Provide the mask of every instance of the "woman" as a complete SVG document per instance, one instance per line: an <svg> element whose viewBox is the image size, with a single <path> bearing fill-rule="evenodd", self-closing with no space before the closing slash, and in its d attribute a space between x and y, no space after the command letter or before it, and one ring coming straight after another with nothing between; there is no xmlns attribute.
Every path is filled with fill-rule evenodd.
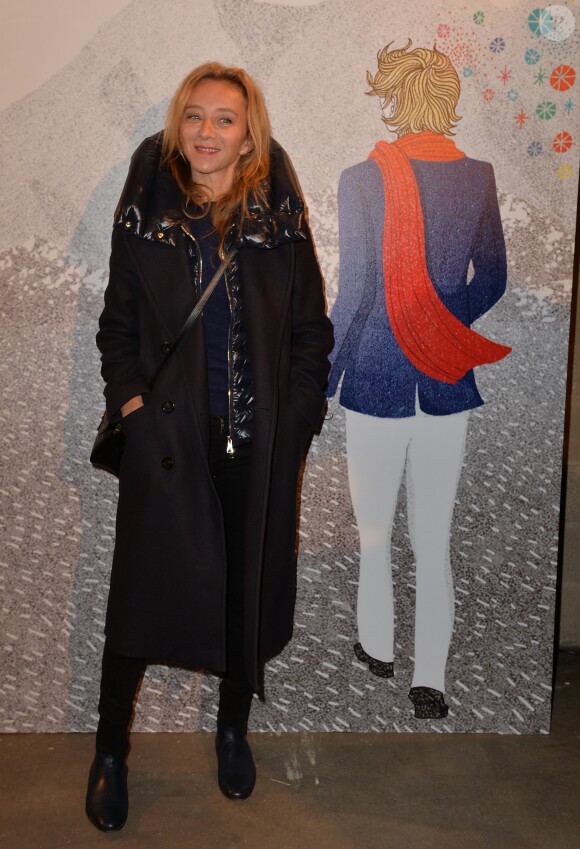
<svg viewBox="0 0 580 849"><path fill-rule="evenodd" d="M357 614L359 639L354 648L356 657L380 678L394 675L394 616L390 550L392 525L402 477L405 470L409 529L416 562L416 604L414 673L410 696L417 719L446 717L445 668L453 625L454 603L449 548L450 525L463 457L469 412L483 403L475 383L473 367L502 359L510 350L475 333L469 326L491 308L505 292L506 258L492 165L466 157L449 137L458 119L459 79L449 59L437 50L409 49L411 41L402 49L385 48L379 53L377 73L367 75L369 94L380 97L384 123L399 136L391 145L380 140L368 160L343 171L338 193L340 252L339 292L332 314L336 337L328 394L333 396L344 374L339 403L345 408L349 483L360 536L361 556Z"/></svg>
<svg viewBox="0 0 580 849"><path fill-rule="evenodd" d="M269 121L261 92L245 71L212 63L196 68L182 82L170 103L164 132L145 140L135 153L115 217L109 279L98 337L109 417L121 417L126 440L120 473L116 540L107 613L95 761L91 766L86 809L90 819L100 830L122 829L127 815L126 758L132 703L148 658L222 673L216 741L219 787L228 798L245 798L252 792L256 772L245 732L254 692L261 692L260 671L265 658L278 652L291 636L296 579L295 546L297 477L304 453L322 414L333 330L325 313L322 283L297 181L287 155L270 137ZM197 320L150 386L190 311L225 255L239 249Z"/></svg>

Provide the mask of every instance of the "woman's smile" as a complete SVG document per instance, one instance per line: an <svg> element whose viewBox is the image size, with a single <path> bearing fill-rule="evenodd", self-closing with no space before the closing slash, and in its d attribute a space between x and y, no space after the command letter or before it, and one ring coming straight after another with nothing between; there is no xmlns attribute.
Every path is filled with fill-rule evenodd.
<svg viewBox="0 0 580 849"><path fill-rule="evenodd" d="M238 86L228 81L207 79L195 85L188 100L180 126L180 141L183 154L189 163L195 182L208 188L213 199L227 193L231 188L237 163L243 155L251 150L251 142L248 137L247 122L247 109L244 95Z"/></svg>

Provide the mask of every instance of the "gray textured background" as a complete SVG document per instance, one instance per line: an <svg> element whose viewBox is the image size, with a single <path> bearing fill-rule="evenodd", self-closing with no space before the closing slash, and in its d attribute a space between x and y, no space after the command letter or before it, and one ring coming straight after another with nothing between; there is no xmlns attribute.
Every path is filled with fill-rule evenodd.
<svg viewBox="0 0 580 849"><path fill-rule="evenodd" d="M168 96L187 70L210 57L246 66L263 84L276 135L292 155L306 192L330 304L335 298L337 279L336 183L342 168L364 158L383 130L376 100L364 96L364 75L382 44L411 36L415 42L447 49L464 76L458 144L471 155L494 162L509 253L510 292L479 328L514 347L513 355L499 365L481 370L477 380L487 404L472 415L452 535L457 615L447 674L450 716L432 727L446 731L547 732L549 725L561 455L577 175L577 143L567 155L553 153L550 140L563 129L580 138L577 88L556 93L546 80L536 82L538 70L576 61L578 32L561 43L534 36L526 23L532 3L501 11L488 4L444 5L365 2L353 19L352 3L334 0L299 9L241 0L174 0L161 4L138 0L104 25L69 65L34 92L3 111L0 126L0 174L4 200L0 214L2 442L0 482L1 731L94 730L100 653L114 530L116 482L88 466L87 458L103 403L94 335L104 289L111 217L132 150L143 136L160 128ZM269 667L266 705L256 703L252 727L265 730L428 730L432 723L414 720L408 698L412 644L413 568L403 507L398 511L394 536L398 652L396 677L388 682L373 677L354 658L358 538L348 494L342 409L332 402L332 418L312 447L304 478L295 640ZM136 729L189 730L213 728L217 690L214 678L151 666L141 689ZM557 115L548 122L535 116L538 102L555 102ZM527 66L523 58L528 47L542 53L538 65ZM495 37L506 40L501 55L488 50ZM527 155L533 141L543 144L540 157ZM506 86L497 77L505 67L513 73ZM573 177L563 180L562 164L572 165ZM521 129L514 119L521 109L528 117ZM485 23L474 24L473 13L482 10ZM495 95L487 102L481 94L490 87Z"/></svg>

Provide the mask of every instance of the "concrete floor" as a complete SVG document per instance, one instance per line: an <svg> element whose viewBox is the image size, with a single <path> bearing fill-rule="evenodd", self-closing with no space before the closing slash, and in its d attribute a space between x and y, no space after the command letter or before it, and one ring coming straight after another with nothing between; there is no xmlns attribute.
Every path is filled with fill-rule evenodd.
<svg viewBox="0 0 580 849"><path fill-rule="evenodd" d="M408 734L255 734L252 740L259 778L252 798L242 802L228 801L217 790L212 734L133 734L129 769L130 811L126 829L113 835L97 832L84 816L85 783L93 747L93 735L37 734L0 736L0 846L10 849L90 849L116 843L124 849L239 849L385 849L580 849L580 654L559 653L552 734L531 736Z"/></svg>

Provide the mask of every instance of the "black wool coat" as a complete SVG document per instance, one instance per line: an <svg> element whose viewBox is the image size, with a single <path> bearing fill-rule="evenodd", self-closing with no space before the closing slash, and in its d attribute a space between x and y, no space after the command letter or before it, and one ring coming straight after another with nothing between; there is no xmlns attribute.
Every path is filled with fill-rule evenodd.
<svg viewBox="0 0 580 849"><path fill-rule="evenodd" d="M203 320L196 322L150 388L150 382L195 302L187 238L168 198L177 190L172 178L159 168L159 135L146 140L135 153L115 219L109 279L97 337L109 416L118 415L120 407L133 396L143 394L146 405L122 419L126 442L120 474L116 537L105 631L112 649L124 655L156 658L190 667L224 671L226 660L225 634L226 556L220 504L208 466L209 405ZM253 442L246 524L245 657L249 680L258 690L260 662L279 651L291 637L296 585L296 499L298 475L306 447L321 418L332 343L332 326L326 316L322 282L295 175L284 151L273 141L268 207L255 206L240 235L238 261L248 348L254 384Z"/></svg>

